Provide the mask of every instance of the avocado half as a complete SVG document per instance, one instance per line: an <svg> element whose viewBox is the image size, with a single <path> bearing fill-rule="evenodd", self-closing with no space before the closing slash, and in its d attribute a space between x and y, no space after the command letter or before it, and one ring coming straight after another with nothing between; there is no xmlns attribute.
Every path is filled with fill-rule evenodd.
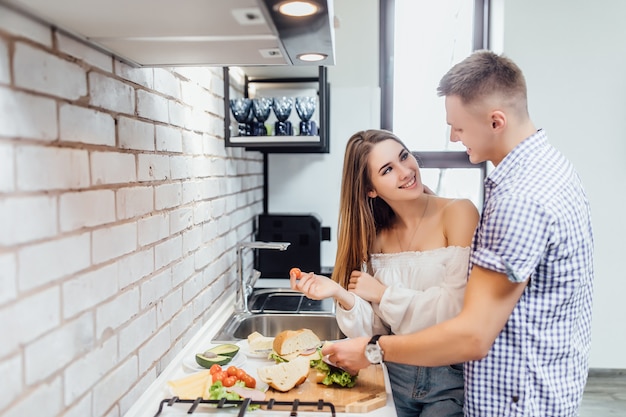
<svg viewBox="0 0 626 417"><path fill-rule="evenodd" d="M208 369L213 365L216 364L223 366L229 363L239 351L239 346L232 344L221 344L196 355L196 362L201 366Z"/></svg>

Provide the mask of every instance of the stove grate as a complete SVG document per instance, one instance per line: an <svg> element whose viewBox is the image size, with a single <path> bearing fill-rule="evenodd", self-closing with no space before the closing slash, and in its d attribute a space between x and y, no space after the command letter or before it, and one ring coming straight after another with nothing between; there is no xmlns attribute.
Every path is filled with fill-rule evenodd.
<svg viewBox="0 0 626 417"><path fill-rule="evenodd" d="M291 408L289 417L297 417L298 407L315 407L319 411L325 411L327 408L332 417L336 417L335 405L329 402L326 402L320 399L316 402L303 402L296 399L293 401L275 401L273 398L268 401L252 401L248 398L241 400L227 400L223 398L219 400L206 400L201 397L195 400L185 399L181 399L177 397L173 397L169 399L164 399L160 402L158 410L154 417L158 416L162 413L164 406L172 406L175 404L192 404L186 414L192 414L200 404L213 404L218 408L222 408L226 405L235 405L239 406L239 412L238 417L243 417L250 405L254 405L265 406L269 411L276 407L282 407L286 406Z"/></svg>

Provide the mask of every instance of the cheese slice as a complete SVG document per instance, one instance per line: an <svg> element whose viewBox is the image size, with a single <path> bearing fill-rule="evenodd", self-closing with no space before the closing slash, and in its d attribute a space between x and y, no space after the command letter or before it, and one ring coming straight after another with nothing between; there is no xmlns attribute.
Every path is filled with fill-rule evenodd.
<svg viewBox="0 0 626 417"><path fill-rule="evenodd" d="M173 395L178 397L181 399L190 399L194 400L203 396L205 392L207 385L210 386L211 377L209 369L205 371L197 372L183 378L169 381L167 383Z"/></svg>

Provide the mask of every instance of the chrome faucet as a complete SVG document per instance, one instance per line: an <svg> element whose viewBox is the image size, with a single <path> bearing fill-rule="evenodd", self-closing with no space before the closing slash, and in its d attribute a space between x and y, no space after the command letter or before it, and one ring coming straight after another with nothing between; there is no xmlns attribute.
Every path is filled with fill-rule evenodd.
<svg viewBox="0 0 626 417"><path fill-rule="evenodd" d="M274 242L252 241L243 241L236 244L236 252L237 262L236 266L237 270L237 288L235 312L240 313L250 313L248 305L248 298L249 294L252 290L252 286L247 283L244 277L242 254L245 248L256 249L269 249L285 251L291 243L289 242Z"/></svg>

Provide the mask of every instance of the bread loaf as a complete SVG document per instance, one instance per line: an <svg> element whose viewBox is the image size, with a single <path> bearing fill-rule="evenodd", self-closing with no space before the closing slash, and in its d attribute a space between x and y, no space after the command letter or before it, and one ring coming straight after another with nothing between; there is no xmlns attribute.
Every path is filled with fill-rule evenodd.
<svg viewBox="0 0 626 417"><path fill-rule="evenodd" d="M304 382L307 378L310 369L309 360L305 358L297 358L289 362L285 362L274 365L265 366L258 369L257 372L259 379L267 384L274 389L283 392L288 391Z"/></svg>
<svg viewBox="0 0 626 417"><path fill-rule="evenodd" d="M305 351L319 347L321 344L319 337L309 329L301 329L297 330L287 330L279 333L274 339L273 344L273 348L276 353L281 356L284 356Z"/></svg>

